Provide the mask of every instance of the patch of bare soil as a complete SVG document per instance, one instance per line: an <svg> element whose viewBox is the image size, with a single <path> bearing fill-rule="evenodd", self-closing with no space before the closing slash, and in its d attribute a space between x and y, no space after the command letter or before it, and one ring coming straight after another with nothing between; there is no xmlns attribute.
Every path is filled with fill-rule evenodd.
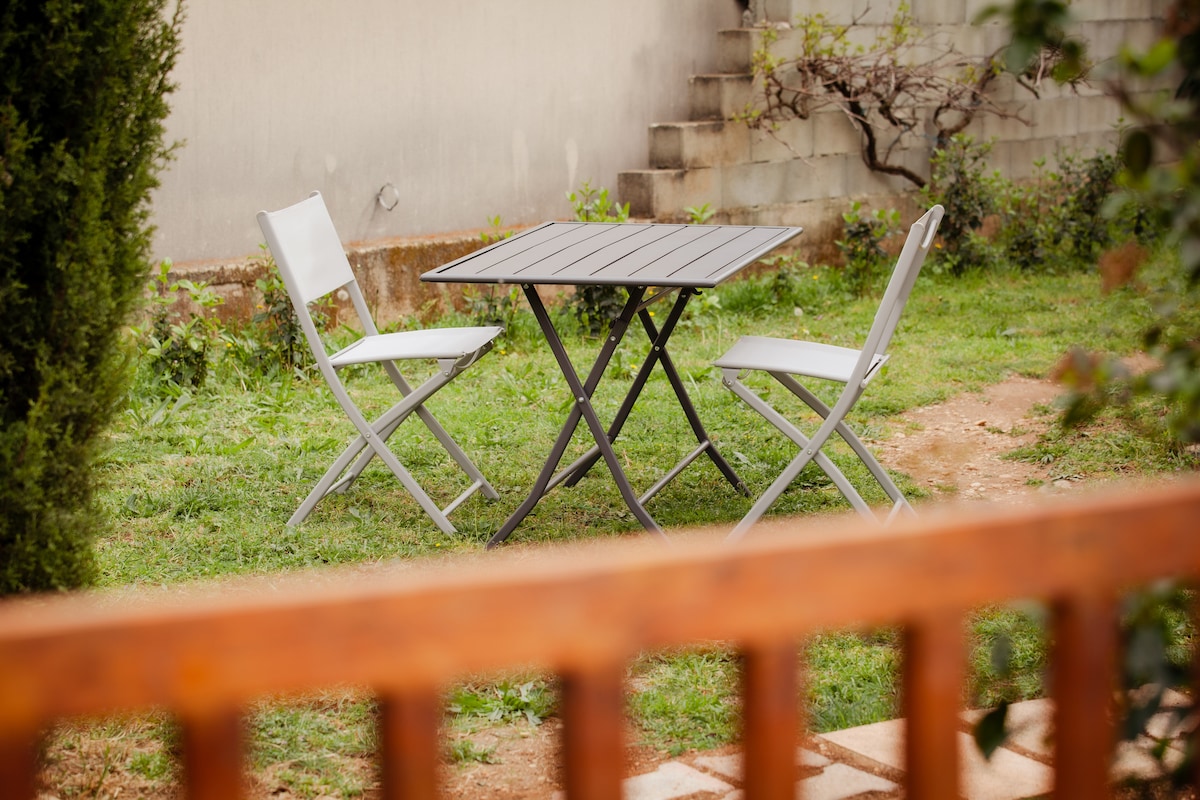
<svg viewBox="0 0 1200 800"><path fill-rule="evenodd" d="M1043 411L1062 394L1062 387L1049 381L1015 377L977 393L959 395L942 404L913 409L891 422L891 437L873 445L882 464L905 473L932 495L932 500L986 501L1007 504L1026 504L1048 493L1072 488L1071 480L1050 481L1051 473L1042 465L1005 459L1005 455L1018 448L1032 444L1056 421L1054 415Z"/></svg>

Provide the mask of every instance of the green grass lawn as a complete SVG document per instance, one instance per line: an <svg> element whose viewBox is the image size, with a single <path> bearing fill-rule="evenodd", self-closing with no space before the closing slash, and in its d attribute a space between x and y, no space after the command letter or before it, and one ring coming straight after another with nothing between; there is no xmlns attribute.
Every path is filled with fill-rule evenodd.
<svg viewBox="0 0 1200 800"><path fill-rule="evenodd" d="M320 379L269 379L228 359L218 364L203 391L165 396L136 391L115 428L103 463L102 507L115 523L97 541L101 587L136 587L397 559L444 558L479 550L528 491L570 405L566 385L526 311L517 317L495 351L435 397L430 407L494 484L502 498L492 503L477 495L452 515L458 535L441 534L377 460L347 493L324 499L303 526L288 528L283 524L328 464L352 437L352 430ZM1096 274L1032 275L1010 271L953 278L928 268L918 283L893 345L891 364L852 413L851 422L866 438L883 434L886 417L1018 375L1045 377L1072 344L1120 355L1133 353L1153 316L1154 295L1135 286L1103 295ZM793 456L791 445L723 388L710 362L742 334L778 335L857 346L870 324L877 300L848 297L825 270L794 269L745 278L695 300L672 341L672 355L717 446L757 494ZM630 712L647 746L670 752L718 746L736 739L737 658L719 647L646 655L630 666ZM254 714L256 769L268 769L297 795L357 796L365 781L340 768L340 759L371 750L371 702L357 696L296 705L263 704ZM897 714L897 634L885 631L828 631L803 644L809 666L805 698L810 726L819 732L886 719ZM1054 431L1021 458L1070 458L1073 473L1097 478L1113 477L1135 463L1144 474L1196 468L1195 457L1137 429L1159 411L1147 402L1128 414L1108 414L1085 433ZM975 651L971 693L978 702L1024 699L1041 692L1042 634L1037 615L1017 608L980 610L971 626ZM514 532L509 547L598 537L644 536L600 463L578 487L555 489ZM617 445L635 490L643 490L695 445L663 374L656 371ZM702 457L650 503L649 510L666 529L703 524L735 524L752 502L736 493ZM553 712L553 693L543 675L516 682L463 684L450 705L454 725L470 727L474 718L530 724ZM445 504L467 485L430 434L410 422L392 439L396 451L435 498ZM850 508L820 472L810 467L772 509L770 515L832 513ZM646 349L639 329L630 333L595 401L602 419L611 416ZM149 744L119 767L153 782L170 780L157 752L170 747L170 726L160 721L134 726ZM359 368L348 383L364 407L380 411L393 402L394 388L380 376ZM589 366L599 343L569 332L565 340L578 366ZM989 653L999 641L1013 654L1002 671L994 668ZM857 483L866 473L835 448L833 457ZM1176 267L1162 257L1150 266L1152 286ZM452 758L485 761L488 754L458 743ZM921 491L901 474L899 482L920 507ZM108 728L62 735L104 740ZM567 459L589 444L579 432ZM466 318L446 318L441 324L469 324Z"/></svg>

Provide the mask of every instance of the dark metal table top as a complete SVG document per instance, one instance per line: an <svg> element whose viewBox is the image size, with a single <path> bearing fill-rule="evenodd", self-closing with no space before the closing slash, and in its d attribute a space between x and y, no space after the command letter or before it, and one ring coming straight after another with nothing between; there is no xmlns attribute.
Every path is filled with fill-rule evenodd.
<svg viewBox="0 0 1200 800"><path fill-rule="evenodd" d="M801 227L625 223L547 222L422 274L422 281L468 283L650 286L712 288L800 233Z"/></svg>

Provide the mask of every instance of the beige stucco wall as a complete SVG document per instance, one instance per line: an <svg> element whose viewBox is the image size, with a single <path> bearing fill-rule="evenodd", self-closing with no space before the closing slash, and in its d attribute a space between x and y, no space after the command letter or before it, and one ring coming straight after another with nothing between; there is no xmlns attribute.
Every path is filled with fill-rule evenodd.
<svg viewBox="0 0 1200 800"><path fill-rule="evenodd" d="M585 180L609 188L643 217L681 219L687 206L713 205L719 222L804 225L806 233L799 245L808 260L835 258L842 213L851 198L917 213L910 183L867 171L858 152L857 136L841 113L831 110L783 125L778 133L791 147L728 119L754 100L749 62L763 29L742 29L738 0L612 0L602 3L505 2L349 0L341 4L296 0L192 0L169 132L186 141L155 199L156 256L173 258L181 275L210 282L229 298L224 313L244 317L252 313L258 265L245 263L262 239L253 215L322 190L362 279L377 288L373 303L384 321L414 313L433 298L453 302L444 292L417 282L419 273L480 243L475 231L497 214L509 228L571 215L565 194ZM1120 110L1097 83L1073 92L1048 84L1037 98L1003 78L992 99L1032 124L983 116L969 130L993 145L989 166L1017 179L1031 175L1034 159L1114 147ZM1155 36L1166 0L1091 0L1073 5L1078 33L1100 60L1113 56L1123 41L1144 47ZM981 27L969 25L988 0L911 0L919 24L970 54L990 53L1008 38L999 19ZM841 24L857 18L865 36L890 19L896 4L885 0L764 0L755 6L773 23L820 11ZM927 171L930 142L917 138L904 144L905 159ZM399 203L389 212L376 199L385 184ZM774 50L786 55L796 33L782 30Z"/></svg>
<svg viewBox="0 0 1200 800"><path fill-rule="evenodd" d="M184 142L154 198L155 255L179 261L228 258L256 252L260 238L254 212L284 205L318 188L325 194L343 238L354 241L486 227L490 215L518 224L571 214L564 193L584 180L614 188L617 170L646 164L648 127L653 121L686 116L687 77L713 68L718 42L714 32L738 24L737 0L606 0L602 2L415 0L200 0L189 3L168 134ZM375 201L381 185L394 184L401 202L389 213Z"/></svg>

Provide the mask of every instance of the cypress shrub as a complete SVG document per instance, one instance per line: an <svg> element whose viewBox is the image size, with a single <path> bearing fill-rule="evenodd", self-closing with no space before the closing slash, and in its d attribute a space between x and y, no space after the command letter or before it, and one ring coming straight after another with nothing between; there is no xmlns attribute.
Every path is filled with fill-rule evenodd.
<svg viewBox="0 0 1200 800"><path fill-rule="evenodd" d="M96 505L96 465L106 428L124 394L130 373L121 354L121 331L149 274L150 219L149 196L171 151L163 140L171 71L180 48L181 4L168 9L168 0L6 0L0 8L0 448L0 593L69 588L85 584L94 577L93 541L106 525Z"/></svg>

